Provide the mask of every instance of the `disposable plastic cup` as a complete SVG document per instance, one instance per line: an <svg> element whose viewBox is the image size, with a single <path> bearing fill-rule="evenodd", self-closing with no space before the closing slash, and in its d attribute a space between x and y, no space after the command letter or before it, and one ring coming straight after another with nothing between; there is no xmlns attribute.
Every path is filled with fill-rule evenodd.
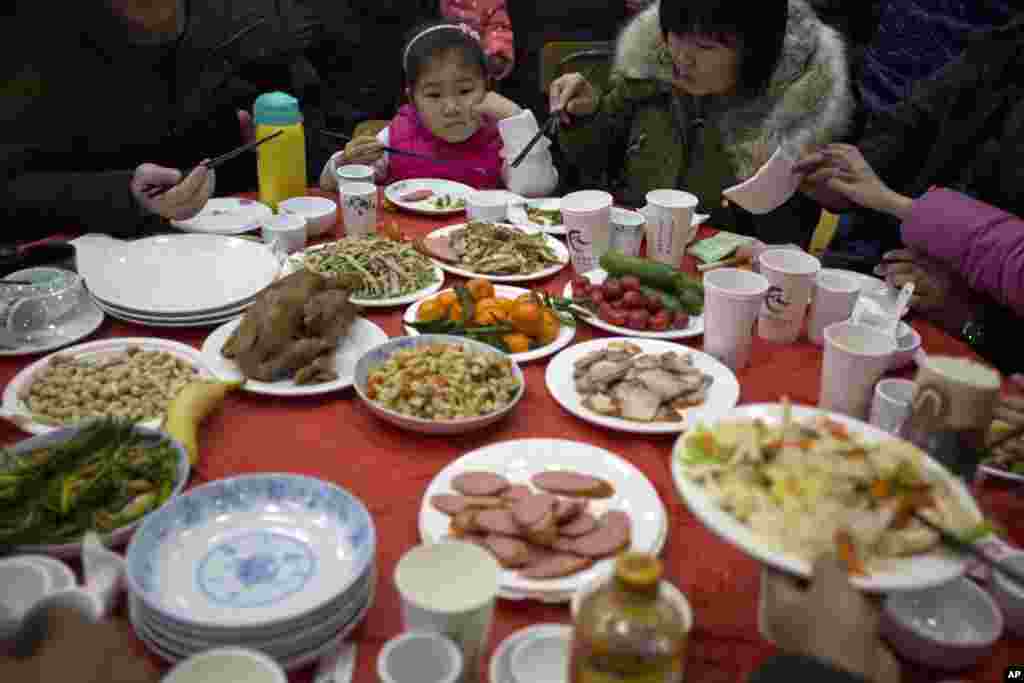
<svg viewBox="0 0 1024 683"><path fill-rule="evenodd" d="M611 210L613 199L609 193L596 190L585 190L568 194L562 200L561 211L566 231L566 239L572 265L577 274L581 274L598 268L600 259L610 249L611 233Z"/></svg>
<svg viewBox="0 0 1024 683"><path fill-rule="evenodd" d="M749 364L751 352L753 329L760 308L770 285L768 280L762 275L734 268L720 268L706 273L703 278L705 295L704 306L704 351L716 358L735 371L741 370Z"/></svg>
<svg viewBox="0 0 1024 683"><path fill-rule="evenodd" d="M874 387L889 365L890 358L897 348L895 339L874 328L849 322L838 322L825 328L825 341L820 393L818 404L821 408L837 412L862 420L867 420Z"/></svg>
<svg viewBox="0 0 1024 683"><path fill-rule="evenodd" d="M859 295L860 283L853 278L839 273L819 271L816 276L815 286L809 314L808 329L808 337L812 343L821 347L824 343L824 330L828 325L849 319Z"/></svg>
<svg viewBox="0 0 1024 683"><path fill-rule="evenodd" d="M768 249L759 256L760 271L769 281L770 287L764 298L758 318L758 335L769 341L786 344L795 342L800 335L815 283L815 278L821 267L820 261L806 252L789 249Z"/></svg>

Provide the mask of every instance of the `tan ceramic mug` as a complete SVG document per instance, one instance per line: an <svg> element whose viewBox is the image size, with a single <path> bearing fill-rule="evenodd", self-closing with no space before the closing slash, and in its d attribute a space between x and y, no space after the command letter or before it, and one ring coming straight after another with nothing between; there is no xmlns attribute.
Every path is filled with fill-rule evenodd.
<svg viewBox="0 0 1024 683"><path fill-rule="evenodd" d="M997 371L983 364L963 358L929 355L919 367L915 380L917 391L910 407L910 413L904 431L908 438L919 445L927 442L929 434L941 431L955 431L965 435L972 444L981 446L993 417L994 408L1000 393L1001 377Z"/></svg>

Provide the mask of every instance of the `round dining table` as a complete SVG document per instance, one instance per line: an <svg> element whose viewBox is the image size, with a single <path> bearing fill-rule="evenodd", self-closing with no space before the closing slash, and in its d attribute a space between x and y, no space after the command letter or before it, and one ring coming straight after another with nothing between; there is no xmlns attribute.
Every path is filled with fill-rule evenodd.
<svg viewBox="0 0 1024 683"><path fill-rule="evenodd" d="M674 436L648 436L614 431L585 422L563 410L544 386L548 358L524 364L525 396L508 417L484 431L460 436L428 436L401 430L375 417L363 406L351 388L318 397L270 397L235 391L201 428L199 459L190 486L245 473L286 472L316 477L344 487L366 503L376 525L378 574L375 600L363 624L351 635L359 644L355 683L376 682L376 658L383 643L402 632L400 597L393 581L394 566L405 552L422 542L417 525L423 493L434 476L461 454L501 441L530 438L557 438L584 442L615 453L636 466L651 481L669 514L669 536L662 555L666 578L686 594L695 615L689 642L686 679L699 683L742 682L776 649L758 633L757 608L761 564L711 532L692 514L676 492L669 467ZM787 397L796 404L817 404L823 351L805 339L784 346L755 338L750 365L738 373L741 404L775 402ZM986 516L1006 528L1011 544L1024 546L1024 487L989 477L973 483L975 495ZM950 675L903 662L904 681L970 680L979 683L1001 680L1008 665L1024 663L1024 639L1004 634L990 655L971 670ZM568 605L498 599L487 656L514 631L539 623L571 623ZM148 328L108 318L91 339L126 337L162 337L199 348L212 329ZM381 206L377 225L396 224L407 237L423 236L437 227L465 222L463 214L443 218L416 215ZM974 357L969 347L925 320L911 320L928 353ZM393 337L405 335L402 318L405 307L364 309L363 314ZM36 356L0 358L0 379L6 384ZM574 271L569 265L556 275L532 285L559 296ZM10 423L0 421L0 444L8 446L28 436ZM611 336L580 321L574 342ZM291 683L311 682L315 665L289 674ZM332 240L345 234L340 215L334 230L316 241ZM682 267L695 272L695 262L688 255ZM681 342L699 350L700 337ZM912 378L913 366L896 375ZM463 281L448 274L446 286ZM141 642L134 643L141 655L148 656ZM699 236L714 234L704 227ZM481 681L487 677L485 661Z"/></svg>

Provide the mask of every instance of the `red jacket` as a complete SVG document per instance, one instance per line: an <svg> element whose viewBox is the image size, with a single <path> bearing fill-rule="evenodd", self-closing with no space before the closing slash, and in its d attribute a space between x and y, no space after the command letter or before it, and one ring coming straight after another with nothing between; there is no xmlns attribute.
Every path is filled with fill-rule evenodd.
<svg viewBox="0 0 1024 683"><path fill-rule="evenodd" d="M508 62L503 72L490 74L498 79L504 78L511 72L514 60L514 43L512 27L506 8L506 0L440 0L440 13L446 20L456 23L465 23L479 34L483 49L488 58L499 55Z"/></svg>

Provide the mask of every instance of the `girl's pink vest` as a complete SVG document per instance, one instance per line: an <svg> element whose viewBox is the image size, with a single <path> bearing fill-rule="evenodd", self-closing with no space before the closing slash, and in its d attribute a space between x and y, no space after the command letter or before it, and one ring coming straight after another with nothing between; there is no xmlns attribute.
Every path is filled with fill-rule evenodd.
<svg viewBox="0 0 1024 683"><path fill-rule="evenodd" d="M401 107L389 126L388 146L438 159L456 161L460 163L435 163L422 159L390 153L388 182L419 178L439 178L459 182L478 189L496 189L504 187L501 173L503 162L500 153L502 142L496 122L488 121L466 141L459 143L449 143L437 137L425 126L414 106L408 104Z"/></svg>

